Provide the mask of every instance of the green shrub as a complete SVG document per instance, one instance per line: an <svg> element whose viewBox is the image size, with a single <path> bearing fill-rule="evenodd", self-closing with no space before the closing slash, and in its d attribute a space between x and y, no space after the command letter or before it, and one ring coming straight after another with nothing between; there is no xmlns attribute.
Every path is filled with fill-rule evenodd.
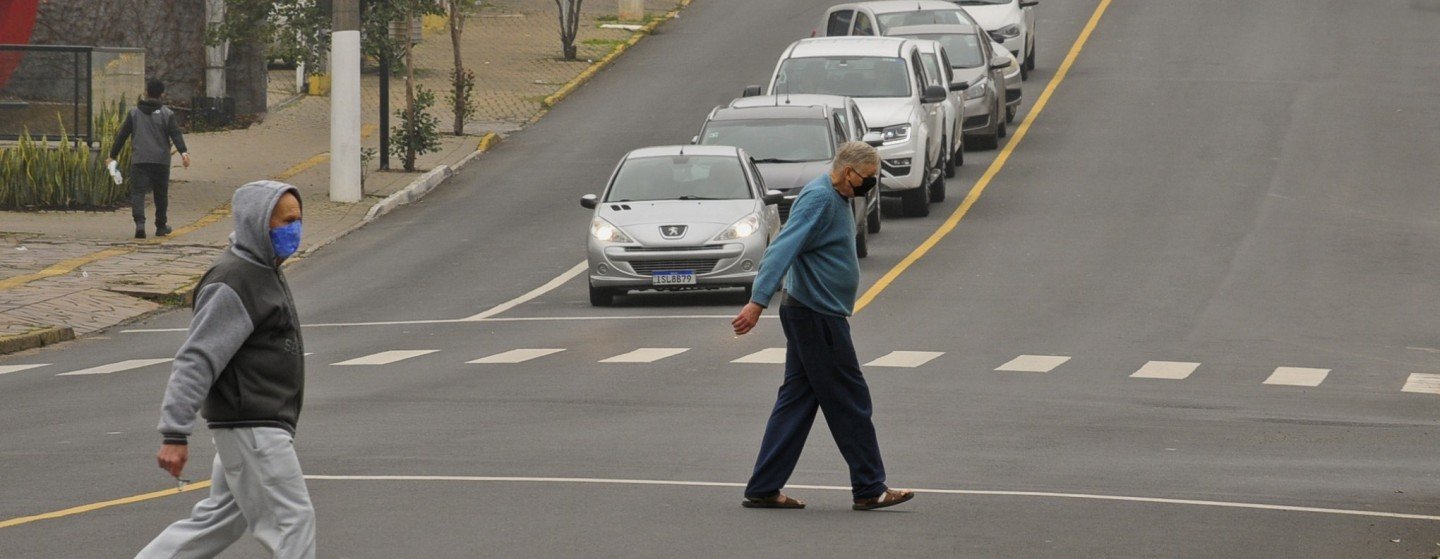
<svg viewBox="0 0 1440 559"><path fill-rule="evenodd" d="M99 143L97 151L82 143L74 142L63 129L57 142L51 143L48 139L36 140L25 130L16 144L0 146L0 210L81 209L100 209L113 207L128 197L129 177L120 185L115 184L105 168L105 160L124 114L122 107L117 103L101 108L92 125ZM122 151L118 160L120 168L127 171L131 151L128 144Z"/></svg>

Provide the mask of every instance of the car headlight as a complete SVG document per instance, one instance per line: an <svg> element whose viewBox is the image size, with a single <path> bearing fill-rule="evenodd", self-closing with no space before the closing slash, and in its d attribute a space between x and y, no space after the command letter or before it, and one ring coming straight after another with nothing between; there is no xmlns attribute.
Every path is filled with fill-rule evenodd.
<svg viewBox="0 0 1440 559"><path fill-rule="evenodd" d="M734 240L746 238L752 235L760 229L759 214L753 213L748 215L731 225L714 240L718 241Z"/></svg>
<svg viewBox="0 0 1440 559"><path fill-rule="evenodd" d="M909 123L884 128L881 132L883 145L895 145L909 141L911 134L911 126Z"/></svg>
<svg viewBox="0 0 1440 559"><path fill-rule="evenodd" d="M967 100L977 99L983 97L988 86L987 80L981 79L972 84L966 89L964 91L964 98Z"/></svg>
<svg viewBox="0 0 1440 559"><path fill-rule="evenodd" d="M602 218L597 216L592 220L592 224L590 230L593 237L602 242L621 243L630 243L635 242L617 227Z"/></svg>
<svg viewBox="0 0 1440 559"><path fill-rule="evenodd" d="M1011 24L998 29L994 30L988 32L995 41L1003 43L1006 39L1017 37L1021 34L1021 28L1019 24Z"/></svg>

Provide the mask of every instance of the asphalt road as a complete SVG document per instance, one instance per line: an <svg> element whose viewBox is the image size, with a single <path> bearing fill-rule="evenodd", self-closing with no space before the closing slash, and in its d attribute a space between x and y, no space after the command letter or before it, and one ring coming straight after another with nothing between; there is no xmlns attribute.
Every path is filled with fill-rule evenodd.
<svg viewBox="0 0 1440 559"><path fill-rule="evenodd" d="M534 126L510 139L425 200L358 231L289 270L307 328L310 378L298 447L319 514L321 554L329 557L1018 556L1131 557L1431 557L1440 542L1433 440L1440 395L1402 391L1439 371L1440 200L1432 192L1440 143L1440 0L1353 2L1115 0L1024 138L954 230L885 287L853 320L862 361L887 360L867 367L891 485L932 490L892 512L850 512L845 469L821 421L792 482L808 511L749 511L737 506L747 478L780 374L779 364L731 362L784 343L774 321L737 340L727 322L743 301L737 293L631 296L609 309L591 309L580 277L480 321L461 322L545 285L583 260L584 193L596 192L620 155L637 146L688 141L708 109L765 79L782 47L809 32L829 3L817 1L699 0ZM156 414L168 370L163 364L98 375L55 375L125 360L170 357L182 333L120 331L0 360L0 366L48 364L0 375L0 521L175 487L154 465ZM188 493L0 528L2 557L127 557L200 498ZM997 152L973 152L931 218L888 218L862 266L864 286L873 286L953 213ZM1100 2L1096 0L1041 0L1039 67L1026 84L1025 118ZM563 350L519 363L466 363L521 348ZM333 364L403 349L430 352L384 365ZM176 311L127 329L183 328L189 313ZM203 477L212 454L200 436L187 473ZM601 362L644 347L651 363ZM247 540L224 557L262 556Z"/></svg>

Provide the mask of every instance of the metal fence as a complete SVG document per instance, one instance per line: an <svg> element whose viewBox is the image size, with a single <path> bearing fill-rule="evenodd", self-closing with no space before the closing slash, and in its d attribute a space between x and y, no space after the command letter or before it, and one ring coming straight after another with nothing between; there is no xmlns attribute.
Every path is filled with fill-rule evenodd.
<svg viewBox="0 0 1440 559"><path fill-rule="evenodd" d="M136 48L122 48L48 45L0 45L0 140L16 140L27 133L34 139L56 141L63 137L88 144L95 142L94 118L105 106L113 104L128 106L144 91L145 50Z"/></svg>

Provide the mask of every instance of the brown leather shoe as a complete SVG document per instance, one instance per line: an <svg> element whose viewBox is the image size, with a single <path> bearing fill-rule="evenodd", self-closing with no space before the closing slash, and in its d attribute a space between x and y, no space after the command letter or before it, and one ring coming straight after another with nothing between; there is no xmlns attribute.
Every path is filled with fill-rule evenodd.
<svg viewBox="0 0 1440 559"><path fill-rule="evenodd" d="M802 509L806 506L804 502L797 499L791 498L783 494L777 494L769 498L747 498L742 502L742 506L746 508L763 508L786 509Z"/></svg>
<svg viewBox="0 0 1440 559"><path fill-rule="evenodd" d="M903 503L913 499L915 495L913 491L909 490L902 490L888 489L876 497L868 499L854 499L853 510L871 510L889 507Z"/></svg>

